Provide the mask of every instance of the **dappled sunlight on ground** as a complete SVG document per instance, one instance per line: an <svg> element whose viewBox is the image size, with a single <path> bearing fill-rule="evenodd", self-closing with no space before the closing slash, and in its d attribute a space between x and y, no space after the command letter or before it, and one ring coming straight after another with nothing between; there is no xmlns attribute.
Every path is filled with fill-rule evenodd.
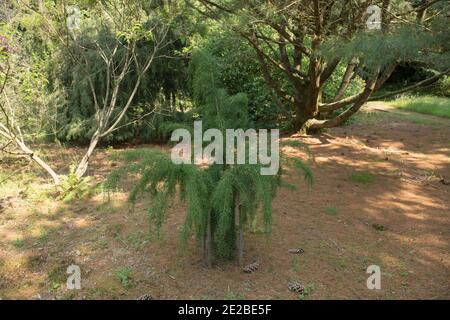
<svg viewBox="0 0 450 320"><path fill-rule="evenodd" d="M286 145L282 149L287 156L299 157L309 162L314 174L313 186L309 187L289 169L284 179L298 189L280 189L274 202L274 222L272 235L267 237L256 230L247 230L245 259L248 263L258 260L262 267L252 275L245 274L233 263L226 262L210 270L201 263L201 256L192 238L186 246L180 246L179 234L183 224L185 205L177 203L170 207L160 238L148 232L147 210L149 203L145 200L138 201L133 209L127 202L127 194L134 182L130 177L117 192L108 194L96 189L93 196L71 201L62 201L51 185L43 184L43 176L34 167L21 177L0 186L0 298L83 299L133 299L145 293L160 299L174 298L199 299L231 298L298 299L287 288L287 282L295 280L314 288L308 298L314 299L345 298L379 299L410 298L449 298L450 286L450 187L440 182L450 180L450 126L401 121L397 118L387 122L385 113L379 122L371 115L371 126L360 122L312 136L293 136L282 140L299 142L306 147ZM107 158L116 150L98 150L89 171L94 178L93 187L120 164ZM82 291L70 291L65 288L66 268L73 263L79 265L82 271ZM366 288L367 267L373 264L380 265L382 273L382 291L371 291ZM83 153L81 149L67 149L67 154L55 155L50 150L45 157L61 164ZM118 280L117 271L125 268L131 269L129 286ZM300 247L306 251L298 255L288 254L287 249ZM12 162L7 169L15 168Z"/></svg>

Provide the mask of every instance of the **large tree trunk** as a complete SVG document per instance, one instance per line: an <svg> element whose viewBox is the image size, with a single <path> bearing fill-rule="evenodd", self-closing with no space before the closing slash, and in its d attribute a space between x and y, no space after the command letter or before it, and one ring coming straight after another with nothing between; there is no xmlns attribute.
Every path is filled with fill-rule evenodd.
<svg viewBox="0 0 450 320"><path fill-rule="evenodd" d="M339 88L333 100L335 102L340 100L343 98L348 87L354 74L354 71L357 65L358 65L359 59L355 57L353 57L347 67L343 77Z"/></svg>
<svg viewBox="0 0 450 320"><path fill-rule="evenodd" d="M304 131L308 126L310 120L315 118L318 112L318 100L312 102L307 96L305 99L300 101L296 103L295 110L295 118L293 122L293 128L296 132L300 131Z"/></svg>
<svg viewBox="0 0 450 320"><path fill-rule="evenodd" d="M300 97L295 99L295 108L294 131L305 131L308 127L308 123L317 116L319 112L320 90L320 84L316 83L314 84L298 90L302 92ZM320 81L320 79L317 80Z"/></svg>

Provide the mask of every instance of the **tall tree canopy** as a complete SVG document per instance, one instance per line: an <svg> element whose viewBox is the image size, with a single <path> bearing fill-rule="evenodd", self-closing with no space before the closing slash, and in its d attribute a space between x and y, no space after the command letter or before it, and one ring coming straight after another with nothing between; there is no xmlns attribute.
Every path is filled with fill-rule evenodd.
<svg viewBox="0 0 450 320"><path fill-rule="evenodd" d="M436 76L418 85L431 83L449 72L448 53L449 33L447 19L449 4L442 1L434 1L346 0L342 1L326 0L251 0L247 1L229 0L199 0L189 2L191 6L207 17L223 22L223 26L229 28L248 41L256 53L265 82L285 104L289 105L295 114L294 129L308 128L315 129L335 126L341 124L357 111L389 77L399 62L406 60L421 60L436 71ZM327 101L322 100L322 90L341 64L345 66L340 86L333 97ZM355 73L363 76L366 83L360 93L344 98L345 92ZM279 72L283 74L288 86L276 79ZM379 22L379 30L368 25L370 22L375 25ZM324 115L333 116L324 120L319 118ZM330 111L340 110L337 116Z"/></svg>

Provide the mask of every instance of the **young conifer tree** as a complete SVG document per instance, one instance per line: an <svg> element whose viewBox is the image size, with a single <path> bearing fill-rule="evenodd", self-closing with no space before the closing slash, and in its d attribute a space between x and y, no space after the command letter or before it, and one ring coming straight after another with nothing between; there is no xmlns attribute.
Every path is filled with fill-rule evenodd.
<svg viewBox="0 0 450 320"><path fill-rule="evenodd" d="M271 231L272 219L272 201L280 184L281 170L275 176L265 176L260 174L261 164L232 165L215 163L205 168L191 164L174 164L168 154L151 149L130 151L116 155L126 164L110 175L107 184L108 188L115 188L124 175L138 175L140 181L133 187L129 199L134 204L139 196L147 195L153 200L148 212L152 225L159 232L166 216L166 211L170 203L178 196L188 204L181 235L184 242L193 234L202 248L205 262L210 268L216 258L237 258L241 266L244 258L244 233L246 224L256 219L257 213L261 212L264 229L268 235ZM247 98L245 94L229 95L221 84L219 62L216 58L204 52L198 52L193 57L191 69L195 109L203 122L203 130L213 128L218 129L225 135L225 129L250 128L248 113ZM309 168L297 159L291 159L304 174L309 183L313 178Z"/></svg>

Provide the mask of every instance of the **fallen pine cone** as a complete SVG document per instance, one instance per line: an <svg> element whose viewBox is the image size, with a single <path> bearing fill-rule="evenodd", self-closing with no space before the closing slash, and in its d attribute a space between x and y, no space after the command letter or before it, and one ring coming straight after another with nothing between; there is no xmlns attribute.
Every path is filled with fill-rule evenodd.
<svg viewBox="0 0 450 320"><path fill-rule="evenodd" d="M293 249L289 249L288 252L292 254L299 254L304 253L304 250L300 248L291 248Z"/></svg>
<svg viewBox="0 0 450 320"><path fill-rule="evenodd" d="M148 294L145 294L141 296L136 299L137 300L153 300L153 297L152 296Z"/></svg>
<svg viewBox="0 0 450 320"><path fill-rule="evenodd" d="M255 263L250 264L243 268L243 271L246 273L252 273L258 270L259 266L259 263L257 262L253 262Z"/></svg>
<svg viewBox="0 0 450 320"><path fill-rule="evenodd" d="M303 294L305 290L304 286L297 282L292 282L288 284L288 289L292 292L298 293L299 294Z"/></svg>

